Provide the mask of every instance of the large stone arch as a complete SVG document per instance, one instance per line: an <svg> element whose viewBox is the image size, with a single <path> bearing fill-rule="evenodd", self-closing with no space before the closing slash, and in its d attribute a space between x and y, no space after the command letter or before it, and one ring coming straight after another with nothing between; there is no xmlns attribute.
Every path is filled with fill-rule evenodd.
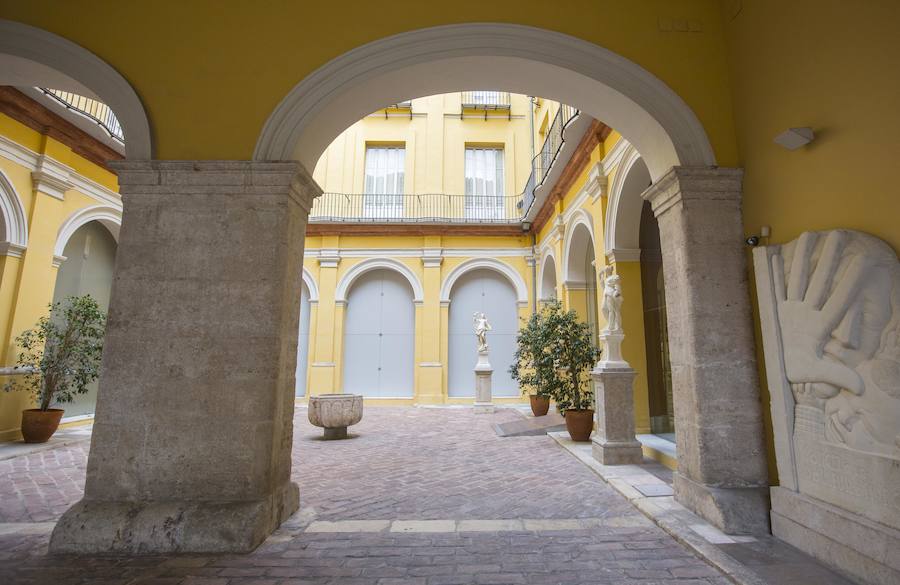
<svg viewBox="0 0 900 585"><path fill-rule="evenodd" d="M336 303L346 303L349 291L354 281L367 272L378 269L388 269L399 273L408 281L412 289L414 302L418 304L422 302L424 297L424 291L420 279L408 266L399 261L388 258L371 258L356 264L343 275L336 288L335 299Z"/></svg>
<svg viewBox="0 0 900 585"><path fill-rule="evenodd" d="M455 282L463 275L473 270L482 269L490 269L503 275L512 285L516 293L517 301L520 306L525 306L528 302L528 291L526 283L518 271L505 262L491 258L474 258L463 262L452 269L444 280L441 287L440 302L449 304L451 291Z"/></svg>
<svg viewBox="0 0 900 585"><path fill-rule="evenodd" d="M153 158L153 146L149 120L138 95L124 77L108 64L86 49L62 37L41 29L9 20L0 20L0 85L48 87L70 91L102 101L112 109L122 126L125 138L126 156L131 159L144 160Z"/></svg>
<svg viewBox="0 0 900 585"><path fill-rule="evenodd" d="M557 262L555 254L550 248L542 252L540 268L538 272L538 289L537 291L538 301L545 301L556 297L558 281L557 276ZM552 276L552 288L550 285Z"/></svg>
<svg viewBox="0 0 900 585"><path fill-rule="evenodd" d="M302 279L306 286L309 293L309 301L314 303L318 302L319 296L318 286L310 271L305 267L302 268Z"/></svg>
<svg viewBox="0 0 900 585"><path fill-rule="evenodd" d="M670 167L680 165L715 165L715 157L705 130L689 106L663 82L637 64L602 47L568 35L529 26L493 23L473 23L433 27L399 34L363 45L325 64L294 87L267 120L254 152L255 161L295 159L311 170L329 143L341 132L363 116L386 105L415 97L485 87L544 97L570 104L615 128L643 153L654 178L661 177Z"/></svg>

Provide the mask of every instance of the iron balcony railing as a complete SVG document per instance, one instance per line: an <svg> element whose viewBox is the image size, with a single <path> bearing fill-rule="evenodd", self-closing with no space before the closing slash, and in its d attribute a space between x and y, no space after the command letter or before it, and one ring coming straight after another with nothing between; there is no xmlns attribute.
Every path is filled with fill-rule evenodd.
<svg viewBox="0 0 900 585"><path fill-rule="evenodd" d="M479 90L481 91L470 91L462 92L461 102L463 108L480 109L510 109L510 93L508 92Z"/></svg>
<svg viewBox="0 0 900 585"><path fill-rule="evenodd" d="M437 194L364 194L326 193L315 199L309 221L319 223L466 223L489 224L518 224L525 218L535 201L535 190L543 184L563 145L565 129L578 114L578 110L570 106L562 105L551 124L540 150L532 162L532 171L521 195L509 196L480 196Z"/></svg>
<svg viewBox="0 0 900 585"><path fill-rule="evenodd" d="M520 222L523 208L522 196L478 196L435 194L381 194L377 195L369 194L324 193L315 199L310 215L310 221L320 223L476 223L515 224Z"/></svg>
<svg viewBox="0 0 900 585"><path fill-rule="evenodd" d="M45 94L59 102L68 109L78 113L90 119L99 125L112 138L124 144L124 134L120 124L113 112L106 104L74 93L51 89L37 88Z"/></svg>

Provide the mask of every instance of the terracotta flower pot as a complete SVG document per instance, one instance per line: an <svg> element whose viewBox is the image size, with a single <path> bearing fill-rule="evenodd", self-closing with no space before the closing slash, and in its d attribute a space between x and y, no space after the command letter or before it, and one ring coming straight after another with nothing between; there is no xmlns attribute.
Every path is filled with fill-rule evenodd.
<svg viewBox="0 0 900 585"><path fill-rule="evenodd" d="M548 413L550 405L550 399L544 396L530 395L530 403L533 414L536 417L544 416Z"/></svg>
<svg viewBox="0 0 900 585"><path fill-rule="evenodd" d="M47 442L57 429L60 423L64 410L62 409L49 409L45 411L38 409L27 409L22 412L21 432L26 443L42 443Z"/></svg>
<svg viewBox="0 0 900 585"><path fill-rule="evenodd" d="M593 428L593 424L594 410L590 409L584 410L566 410L565 415L565 421L567 430L572 440L578 442L584 442L589 441Z"/></svg>

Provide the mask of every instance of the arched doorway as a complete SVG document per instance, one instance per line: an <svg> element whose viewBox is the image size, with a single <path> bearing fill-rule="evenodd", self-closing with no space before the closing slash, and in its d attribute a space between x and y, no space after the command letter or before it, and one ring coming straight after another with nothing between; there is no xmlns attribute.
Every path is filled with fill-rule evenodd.
<svg viewBox="0 0 900 585"><path fill-rule="evenodd" d="M79 226L65 243L62 256L66 257L58 269L52 302L63 302L67 297L88 295L92 296L104 312L108 310L116 257L117 243L110 231L96 219ZM88 393L76 397L73 402L65 406L66 416L76 416L94 413L96 403L98 382L90 384Z"/></svg>
<svg viewBox="0 0 900 585"><path fill-rule="evenodd" d="M518 330L518 316L516 291L505 276L493 270L482 268L467 272L457 279L450 292L448 336L448 393L450 397L471 397L475 395L475 378L473 369L477 360L477 352L472 326L473 313L479 311L485 313L492 327L487 336L490 349L489 358L494 370L492 377L492 392L494 396L517 396L519 391L517 385L509 375L508 370L513 361L516 334Z"/></svg>
<svg viewBox="0 0 900 585"><path fill-rule="evenodd" d="M412 397L414 389L415 314L413 290L404 276L392 270L382 268L369 271L359 277L350 285L344 327L342 387L344 393L360 394L367 397Z"/></svg>
<svg viewBox="0 0 900 585"><path fill-rule="evenodd" d="M544 303L557 299L557 286L556 261L553 255L546 255L542 264L540 281L540 287L538 291L538 301Z"/></svg>
<svg viewBox="0 0 900 585"><path fill-rule="evenodd" d="M576 311L584 322L589 325L595 345L599 345L599 332L597 284L593 236L585 218L573 224L568 234L565 252L565 276L564 283L566 290L568 308Z"/></svg>

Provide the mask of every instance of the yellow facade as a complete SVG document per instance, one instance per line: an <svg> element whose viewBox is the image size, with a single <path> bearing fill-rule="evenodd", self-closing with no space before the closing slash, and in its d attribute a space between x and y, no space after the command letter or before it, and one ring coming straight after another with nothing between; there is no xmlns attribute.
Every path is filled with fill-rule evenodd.
<svg viewBox="0 0 900 585"><path fill-rule="evenodd" d="M55 258L55 251L60 244L60 229L81 211L93 206L120 207L115 175L77 155L67 146L50 137L33 130L5 115L0 113L0 170L8 182L12 192L3 194L11 203L21 205L27 225L27 247L22 251L8 245L0 259L0 352L3 365L13 365L16 358L15 337L47 313L47 307L52 300L60 258ZM17 437L21 410L30 406L28 395L18 393L0 393L0 440L9 440Z"/></svg>

